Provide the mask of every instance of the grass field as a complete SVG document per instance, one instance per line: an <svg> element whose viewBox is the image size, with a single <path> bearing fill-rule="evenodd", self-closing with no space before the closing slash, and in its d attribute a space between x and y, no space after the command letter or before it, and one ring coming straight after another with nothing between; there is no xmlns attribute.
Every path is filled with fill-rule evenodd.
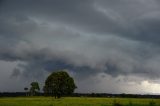
<svg viewBox="0 0 160 106"><path fill-rule="evenodd" d="M15 98L0 98L0 106L160 106L160 99L143 99L123 98L97 98L79 97L67 97L59 99L55 99L50 97L17 97Z"/></svg>

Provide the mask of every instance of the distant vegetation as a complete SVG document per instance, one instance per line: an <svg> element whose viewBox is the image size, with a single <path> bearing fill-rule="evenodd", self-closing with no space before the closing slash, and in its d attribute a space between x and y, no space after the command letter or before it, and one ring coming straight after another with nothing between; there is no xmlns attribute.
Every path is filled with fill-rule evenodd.
<svg viewBox="0 0 160 106"><path fill-rule="evenodd" d="M114 94L100 93L74 93L70 95L69 96L70 97L94 97L107 98L105 97L110 98L147 98L160 99L160 95L147 95L133 94ZM0 92L0 97L22 97L26 96L26 92ZM35 96L45 96L47 95L41 92L39 92L38 95ZM64 97L68 96L69 95L67 95Z"/></svg>

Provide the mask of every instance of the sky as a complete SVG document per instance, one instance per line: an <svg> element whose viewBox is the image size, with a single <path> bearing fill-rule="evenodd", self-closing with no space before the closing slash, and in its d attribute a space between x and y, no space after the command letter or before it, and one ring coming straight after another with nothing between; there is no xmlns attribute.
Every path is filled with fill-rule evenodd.
<svg viewBox="0 0 160 106"><path fill-rule="evenodd" d="M29 87L31 82L38 81L42 89L44 85L45 80L49 74L56 71L65 69L74 79L77 86L76 92L85 93L90 93L94 92L99 93L109 93L156 94L160 93L160 0L0 0L0 92L13 92L24 91L24 87Z"/></svg>

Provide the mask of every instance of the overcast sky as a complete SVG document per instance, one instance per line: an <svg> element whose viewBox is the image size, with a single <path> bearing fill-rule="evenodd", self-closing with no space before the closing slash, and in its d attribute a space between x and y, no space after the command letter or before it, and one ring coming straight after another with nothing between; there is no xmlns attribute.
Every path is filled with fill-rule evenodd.
<svg viewBox="0 0 160 106"><path fill-rule="evenodd" d="M160 0L0 0L0 92L9 91L23 91L23 87L28 87L32 81L38 81L42 87L46 78L50 73L56 71L56 70L67 69L69 73L74 79L78 88L75 92L125 93L160 93Z"/></svg>

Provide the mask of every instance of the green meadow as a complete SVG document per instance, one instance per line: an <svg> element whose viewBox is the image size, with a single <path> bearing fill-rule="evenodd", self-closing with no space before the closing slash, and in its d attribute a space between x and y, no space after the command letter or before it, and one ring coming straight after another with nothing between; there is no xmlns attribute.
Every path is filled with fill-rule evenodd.
<svg viewBox="0 0 160 106"><path fill-rule="evenodd" d="M0 106L160 106L160 99L151 99L133 98L101 98L79 97L66 97L58 99L55 99L51 97L16 97L10 98L6 97L4 98L0 98Z"/></svg>

